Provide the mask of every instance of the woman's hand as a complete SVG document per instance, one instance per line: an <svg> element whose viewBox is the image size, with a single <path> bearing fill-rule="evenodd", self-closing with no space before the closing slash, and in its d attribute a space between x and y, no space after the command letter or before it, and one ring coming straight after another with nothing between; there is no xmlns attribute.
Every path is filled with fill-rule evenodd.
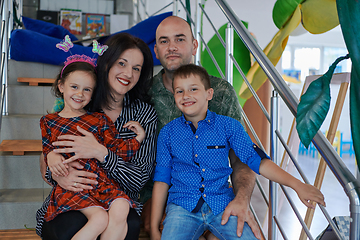
<svg viewBox="0 0 360 240"><path fill-rule="evenodd" d="M74 153L76 154L63 162L64 163L69 163L74 161L78 159L95 158L102 162L104 161L104 157L108 154L107 148L99 143L92 133L85 130L78 126L77 130L85 136L65 135L58 136L58 140L69 140L67 141L59 141L53 142L53 146L63 146L67 148L57 148L52 151L59 153Z"/></svg>
<svg viewBox="0 0 360 240"><path fill-rule="evenodd" d="M78 170L83 168L83 166L78 162L71 162L73 163L69 163L69 174L66 176L53 176L53 179L63 188L71 191L78 192L82 191L86 189L90 190L94 188L90 185L95 185L99 182L93 179L97 177L96 173L92 173L87 171L80 170Z"/></svg>

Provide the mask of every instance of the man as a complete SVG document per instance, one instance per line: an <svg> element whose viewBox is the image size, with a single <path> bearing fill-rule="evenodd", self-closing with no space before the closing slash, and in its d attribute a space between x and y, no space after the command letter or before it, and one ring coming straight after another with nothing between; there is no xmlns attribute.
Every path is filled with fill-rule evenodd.
<svg viewBox="0 0 360 240"><path fill-rule="evenodd" d="M181 66L192 62L192 58L196 53L198 46L198 42L194 38L189 24L181 18L174 16L170 16L162 21L159 25L156 32L156 44L154 48L156 56L162 64L163 68L153 79L153 85L150 91L153 105L157 113L159 121L158 130L173 119L181 116L180 110L176 107L173 96L172 84L174 71ZM235 195L235 199L228 204L222 217L222 224L226 224L230 215L237 216L238 220L237 235L241 236L245 221L250 226L256 237L260 239L260 230L249 208L249 204L255 181L255 173L238 159L231 149L229 154L231 166L233 170L231 177ZM240 113L240 106L235 91L231 85L224 80L211 76L211 85L215 92L213 99L209 103L209 109L221 115L226 115L242 121ZM148 212L151 204L146 204L149 206L144 206L144 215L149 219L145 214Z"/></svg>

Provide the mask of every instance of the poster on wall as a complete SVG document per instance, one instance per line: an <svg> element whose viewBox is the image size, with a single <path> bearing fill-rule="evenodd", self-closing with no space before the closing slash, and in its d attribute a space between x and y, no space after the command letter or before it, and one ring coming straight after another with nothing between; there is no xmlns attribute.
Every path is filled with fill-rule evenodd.
<svg viewBox="0 0 360 240"><path fill-rule="evenodd" d="M94 37L99 36L104 36L106 33L105 21L106 21L105 15L101 14L86 14L86 36Z"/></svg>
<svg viewBox="0 0 360 240"><path fill-rule="evenodd" d="M82 14L81 10L71 9L61 9L60 12L60 25L64 27L66 29L70 31L70 33L74 34L79 35L81 34L82 26Z"/></svg>

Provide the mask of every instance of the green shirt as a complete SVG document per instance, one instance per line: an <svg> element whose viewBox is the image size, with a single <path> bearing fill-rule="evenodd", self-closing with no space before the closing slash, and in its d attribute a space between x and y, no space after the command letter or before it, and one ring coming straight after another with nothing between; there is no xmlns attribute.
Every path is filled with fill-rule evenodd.
<svg viewBox="0 0 360 240"><path fill-rule="evenodd" d="M246 130L241 114L241 108L235 91L231 84L224 80L210 75L210 82L211 86L214 90L213 98L209 102L208 106L209 110L216 113L220 115L224 115L235 119L241 122ZM149 93L151 97L151 103L155 109L157 113L158 117L158 131L168 123L182 115L181 111L176 107L175 101L173 95L170 91L166 89L163 83L162 75L165 73L163 68L158 74L153 77L153 83Z"/></svg>

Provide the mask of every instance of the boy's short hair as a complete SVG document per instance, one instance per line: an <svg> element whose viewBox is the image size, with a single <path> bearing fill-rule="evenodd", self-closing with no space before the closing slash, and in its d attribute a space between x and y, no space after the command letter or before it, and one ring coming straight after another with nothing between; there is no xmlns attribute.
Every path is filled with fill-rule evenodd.
<svg viewBox="0 0 360 240"><path fill-rule="evenodd" d="M173 78L175 79L176 77L187 78L191 75L198 76L199 76L201 81L203 84L205 88L205 90L207 90L211 87L209 74L207 72L203 67L195 65L196 64L188 64L181 66L176 70L174 71Z"/></svg>

